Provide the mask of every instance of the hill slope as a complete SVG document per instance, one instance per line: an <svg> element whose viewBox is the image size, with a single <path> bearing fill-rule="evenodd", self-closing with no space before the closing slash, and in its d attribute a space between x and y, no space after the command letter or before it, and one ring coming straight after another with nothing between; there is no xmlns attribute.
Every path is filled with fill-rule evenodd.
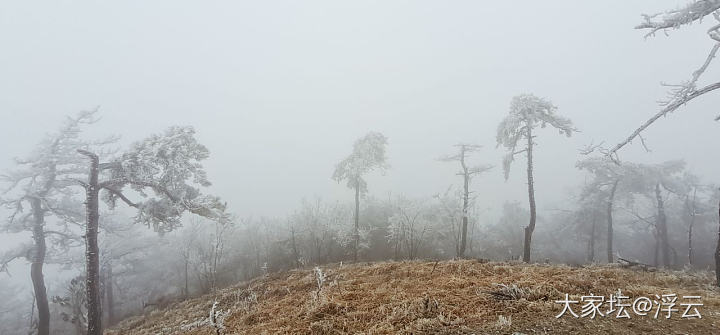
<svg viewBox="0 0 720 335"><path fill-rule="evenodd" d="M145 316L126 320L105 334L216 334L219 327L221 334L509 334L517 332L525 334L639 334L720 334L720 291L712 286L713 281L709 273L657 272L623 269L616 266L593 266L578 268L553 265L532 265L461 260L442 262L391 262L324 267L322 289L318 290L318 275L315 270L298 270L274 274L219 291L215 294L178 303L165 310L154 311ZM581 300L581 296L592 294L608 298L619 289L632 299L623 302L632 304L635 298L674 293L680 297L671 318L667 320L663 314L654 320L655 307L647 316L638 316L628 307L631 319L618 319L613 316L575 318L567 314L559 319L555 317L564 307L555 301L565 298L567 292L572 300ZM682 296L699 295L704 306L698 307L703 319L680 318L686 307L681 307ZM216 300L216 320L210 320L209 315ZM576 314L581 314L582 304L571 305ZM608 310L607 302L600 311ZM504 288L495 284L508 284Z"/></svg>

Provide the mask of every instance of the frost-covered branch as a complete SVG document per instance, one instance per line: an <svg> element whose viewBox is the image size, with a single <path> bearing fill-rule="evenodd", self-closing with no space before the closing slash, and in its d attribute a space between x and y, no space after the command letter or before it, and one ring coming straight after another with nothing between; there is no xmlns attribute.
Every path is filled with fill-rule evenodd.
<svg viewBox="0 0 720 335"><path fill-rule="evenodd" d="M643 145L647 148L644 139L640 136L642 132L661 117L666 116L697 97L720 88L720 82L713 83L698 89L697 84L701 77L706 71L720 49L720 24L716 24L707 31L708 36L716 42L711 49L702 65L694 72L689 80L681 84L663 85L673 87L668 94L668 98L660 103L663 108L649 119L633 132L624 140L608 151L607 155L611 157L614 161L618 162L617 152L636 138L640 138ZM682 8L653 15L644 15L645 21L636 27L636 29L650 29L646 36L652 36L656 31L670 28L677 29L682 26L701 20L711 14L716 20L720 22L720 0L698 0L691 3ZM714 120L720 121L720 114Z"/></svg>
<svg viewBox="0 0 720 335"><path fill-rule="evenodd" d="M639 136L642 131L643 131L660 118L665 116L692 100L704 94L720 88L720 82L718 82L704 87L689 94L682 99L669 104L659 112L654 115L644 123L623 141L619 143L609 151L609 155L613 160L617 161L617 151L629 143L634 139ZM715 119L720 121L720 116Z"/></svg>
<svg viewBox="0 0 720 335"><path fill-rule="evenodd" d="M706 16L715 13L720 7L720 0L701 0L694 1L681 8L651 15L643 14L644 22L635 27L637 29L650 29L646 36L653 36L658 30L673 29L677 29L684 25L690 24L696 21L700 21Z"/></svg>
<svg viewBox="0 0 720 335"><path fill-rule="evenodd" d="M5 272L9 274L8 269L8 264L17 259L22 258L30 259L32 255L33 247L32 243L28 243L24 243L12 249L5 251L0 257L0 272Z"/></svg>
<svg viewBox="0 0 720 335"><path fill-rule="evenodd" d="M506 148L507 153L503 160L503 166L506 180L509 176L509 170L515 156L521 153L527 153L529 148L526 146L519 150L517 149L520 141L524 139L528 140L528 144L534 144L533 139L532 130L538 126L544 128L549 125L557 129L560 133L569 137L574 132L578 131L574 126L570 119L556 114L557 107L547 100L531 94L523 94L512 98L509 115L505 117L498 126L496 138L497 142L497 146L502 146Z"/></svg>
<svg viewBox="0 0 720 335"><path fill-rule="evenodd" d="M378 132L370 132L355 142L353 148L353 152L347 157L337 164L333 174L332 179L338 182L347 181L347 188L359 188L359 192L363 194L367 192L367 185L363 177L368 173L377 169L383 171L388 168L386 153L387 138L382 134Z"/></svg>
<svg viewBox="0 0 720 335"><path fill-rule="evenodd" d="M103 198L113 208L117 200L139 210L135 221L154 226L160 232L169 231L179 224L180 217L185 211L221 222L230 221L229 215L225 211L226 205L218 197L202 194L199 187L211 185L200 162L209 156L209 151L194 138L194 130L190 127L172 127L162 134L154 135L143 141L135 143L128 151L112 161L98 164L99 169L105 171L103 180L98 183L99 188L106 191ZM131 200L124 189L129 189L136 192L144 199L140 201Z"/></svg>

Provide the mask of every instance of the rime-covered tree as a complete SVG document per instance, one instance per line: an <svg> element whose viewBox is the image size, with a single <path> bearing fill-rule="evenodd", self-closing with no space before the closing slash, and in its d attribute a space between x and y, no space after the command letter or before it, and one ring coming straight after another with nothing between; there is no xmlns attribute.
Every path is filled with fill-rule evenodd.
<svg viewBox="0 0 720 335"><path fill-rule="evenodd" d="M455 255L460 258L464 257L467 241L468 213L468 209L470 205L470 184L473 177L489 170L493 167L489 165L477 165L471 166L468 161L471 154L479 150L482 146L474 144L466 144L463 143L455 145L459 151L455 154L441 158L442 161L446 161L459 162L461 170L456 174L463 177L463 195L462 218L460 233L460 242Z"/></svg>
<svg viewBox="0 0 720 335"><path fill-rule="evenodd" d="M669 242L668 227L668 216L666 208L667 197L670 195L682 195L687 193L686 186L684 182L685 162L681 160L665 161L659 164L636 164L637 173L632 181L634 183L633 192L645 196L654 203L656 212L655 217L655 221L651 223L655 230L654 235L656 239L656 245L661 257L663 265L668 267L673 265L671 258L672 249Z"/></svg>
<svg viewBox="0 0 720 335"><path fill-rule="evenodd" d="M654 115L633 132L630 136L610 150L609 154L616 159L618 151L637 137L644 141L641 136L641 132L659 119L673 112L690 101L700 96L720 88L720 81L700 87L699 82L720 48L720 0L695 0L681 8L652 15L644 15L644 21L635 28L649 31L645 37L654 36L657 31L665 32L669 29L676 29L702 20L709 15L717 22L707 30L708 37L713 41L713 45L704 62L698 69L693 72L691 78L679 84L665 85L671 87L668 98L661 102L662 109ZM720 114L714 120L720 120Z"/></svg>
<svg viewBox="0 0 720 335"><path fill-rule="evenodd" d="M99 206L100 192L110 208L114 208L118 200L138 211L134 221L153 227L159 233L168 232L179 226L182 215L186 212L221 221L228 219L224 205L218 197L202 194L199 187L208 187L210 183L200 162L208 158L209 153L206 147L196 141L192 127L172 127L161 134L155 135L132 145L130 149L106 163L100 163L98 154L81 148L78 152L90 159L90 170L86 182L78 181L86 190L86 205L86 282L88 313L88 335L98 335L102 333L101 321L100 276L98 241ZM132 201L128 195L137 195L139 200Z"/></svg>
<svg viewBox="0 0 720 335"><path fill-rule="evenodd" d="M4 192L4 198L0 202L13 213L2 226L5 231L13 233L28 231L32 233L32 243L24 244L0 258L0 268L4 268L8 262L17 257L27 258L31 262L30 275L35 296L38 320L38 335L46 335L50 333L50 322L49 307L43 270L49 247L65 247L78 241L79 237L71 232L68 225L72 215L82 205L72 200L73 190L69 187L73 184L67 179L80 171L81 159L74 150L93 144L79 139L82 127L94 122L94 112L88 111L66 119L64 125L56 132L47 136L28 157L16 160L17 167L1 177L9 186ZM50 216L56 219L49 222ZM51 242L48 247L48 238Z"/></svg>
<svg viewBox="0 0 720 335"><path fill-rule="evenodd" d="M354 237L354 260L358 261L358 253L360 237L359 224L360 199L367 191L367 184L364 178L366 174L376 169L383 170L387 168L386 153L387 138L382 134L378 132L371 132L359 139L354 143L353 152L347 157L337 164L333 174L332 179L338 182L346 181L348 187L355 191Z"/></svg>
<svg viewBox="0 0 720 335"><path fill-rule="evenodd" d="M702 185L697 177L690 175L685 178L686 185L684 197L684 209L683 214L687 228L687 242L688 248L687 253L689 266L693 266L695 262L694 234L697 226L705 225L708 222L714 222L714 210L715 204L711 203L713 198L713 192L716 192L717 187L713 185Z"/></svg>
<svg viewBox="0 0 720 335"><path fill-rule="evenodd" d="M671 113L696 98L720 88L720 81L703 85L699 84L703 75L715 57L720 47L720 0L695 0L680 8L652 15L644 15L644 21L635 28L648 31L646 37L655 35L656 32L661 31L665 32L670 29L678 29L684 26L701 21L710 15L715 21L711 27L706 31L709 38L713 41L713 45L701 66L693 72L689 79L681 83L672 85L667 99L661 102L661 110L653 115L625 139L608 151L608 155L614 160L618 160L618 151L637 137L645 144L641 133L657 120ZM717 285L720 286L720 218L718 224L718 241L715 254L716 266L716 275ZM715 117L715 121L720 121L720 115ZM720 202L717 209L720 213Z"/></svg>
<svg viewBox="0 0 720 335"><path fill-rule="evenodd" d="M584 187L581 194L581 198L593 198L604 199L605 209L605 217L607 222L606 251L608 264L614 262L614 250L613 246L614 238L613 216L614 206L618 195L627 196L634 192L637 192L638 182L641 178L640 173L635 164L627 162L623 162L623 164L617 164L606 157L588 157L578 162L576 167L592 174L592 178Z"/></svg>
<svg viewBox="0 0 720 335"><path fill-rule="evenodd" d="M582 195L584 199L594 195L598 196L601 192L607 194L606 201L607 237L606 250L608 264L614 262L613 251L613 207L618 185L622 177L621 168L608 160L603 158L591 157L577 163L577 167L588 171L593 174L593 178L591 182L584 187Z"/></svg>
<svg viewBox="0 0 720 335"><path fill-rule="evenodd" d="M516 155L525 153L527 160L528 193L530 210L530 223L525 229L523 256L523 261L530 262L530 250L532 235L535 228L536 218L536 206L533 173L533 150L535 145L533 131L538 127L544 128L549 125L569 137L576 131L570 119L555 114L558 108L549 101L530 94L524 94L512 98L509 113L498 126L496 139L498 146L502 145L508 152L503 161L505 180L509 177L510 167Z"/></svg>

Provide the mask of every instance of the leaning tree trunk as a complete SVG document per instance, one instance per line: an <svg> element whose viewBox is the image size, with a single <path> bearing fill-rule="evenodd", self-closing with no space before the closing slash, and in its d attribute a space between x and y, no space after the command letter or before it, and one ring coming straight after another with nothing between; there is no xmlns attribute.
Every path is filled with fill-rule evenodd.
<svg viewBox="0 0 720 335"><path fill-rule="evenodd" d="M614 263L613 248L613 241L614 237L613 228L613 211L614 199L619 181L619 179L616 179L612 186L610 194L608 199L607 210L607 255L608 263Z"/></svg>
<svg viewBox="0 0 720 335"><path fill-rule="evenodd" d="M31 277L38 314L38 322L37 335L49 335L49 327L50 318L49 307L46 289L44 281L43 269L46 252L46 245L44 227L44 213L40 198L32 198L30 201L32 209L34 222L33 225L33 232L34 248L31 263Z"/></svg>
<svg viewBox="0 0 720 335"><path fill-rule="evenodd" d="M660 185L656 183L655 192L657 203L658 210L657 227L657 231L660 244L660 250L662 255L663 265L669 268L670 264L670 252L667 229L667 220L664 209L664 204L660 190Z"/></svg>
<svg viewBox="0 0 720 335"><path fill-rule="evenodd" d="M524 228L524 239L523 262L530 262L530 251L532 235L535 228L536 218L536 207L534 190L532 153L533 147L531 127L528 127L527 138L528 142L527 147L527 167L528 191L530 210L530 221L528 226Z"/></svg>
<svg viewBox="0 0 720 335"><path fill-rule="evenodd" d="M98 179L99 169L99 160L97 155L87 151L82 150L79 152L90 158L91 162L88 182L85 186L86 190L86 233L85 237L86 243L86 291L87 307L88 313L87 318L88 326L87 335L102 335L102 324L101 303L99 287L99 259L98 236L99 214L99 201L98 197L99 191Z"/></svg>
<svg viewBox="0 0 720 335"><path fill-rule="evenodd" d="M360 196L360 185L359 180L355 186L355 206L354 225L355 223L354 232L354 261L356 262L358 261L359 243L360 236L359 235L359 218Z"/></svg>

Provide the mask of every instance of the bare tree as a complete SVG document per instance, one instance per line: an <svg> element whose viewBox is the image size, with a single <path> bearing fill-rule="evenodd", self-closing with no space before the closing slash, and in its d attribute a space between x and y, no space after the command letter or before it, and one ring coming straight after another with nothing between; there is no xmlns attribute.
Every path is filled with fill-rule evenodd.
<svg viewBox="0 0 720 335"><path fill-rule="evenodd" d="M199 228L205 223L198 221L191 223L194 227L190 230L198 234L193 238L194 260L193 265L203 293L213 292L218 288L219 273L225 254L226 243L231 234L233 226L229 222L216 221L212 222L213 231L203 231Z"/></svg>
<svg viewBox="0 0 720 335"><path fill-rule="evenodd" d="M462 219L460 233L460 242L455 254L459 258L464 257L467 241L468 214L468 210L470 203L470 194L472 193L469 188L471 181L473 177L491 169L492 165L481 165L469 166L468 158L474 152L478 151L482 146L474 144L466 144L462 143L454 146L458 148L458 153L441 158L440 160L445 161L459 162L461 170L456 174L463 177L463 194Z"/></svg>
<svg viewBox="0 0 720 335"><path fill-rule="evenodd" d="M407 259L411 260L417 258L420 247L425 235L430 229L430 222L426 207L424 207L422 202L408 199L404 197L399 197L395 205L397 212L388 219L389 223L389 240L394 246L395 259L398 259L403 248L406 254Z"/></svg>
<svg viewBox="0 0 720 335"><path fill-rule="evenodd" d="M512 98L509 114L498 126L497 133L497 145L505 147L508 152L503 161L503 166L506 180L508 179L510 167L516 155L525 153L527 158L527 169L528 191L530 210L530 221L525 230L523 257L523 262L530 262L530 250L532 235L535 228L536 218L536 209L533 174L533 149L535 144L533 130L539 126L544 128L548 125L557 129L563 134L569 137L577 131L569 119L556 114L557 107L548 101L530 94L524 94ZM523 139L527 142L521 150L518 147Z"/></svg>
<svg viewBox="0 0 720 335"><path fill-rule="evenodd" d="M82 127L94 122L94 111L86 111L66 119L64 124L57 132L46 137L27 158L16 160L17 169L2 176L2 179L10 185L4 192L8 197L0 202L13 213L3 226L9 232L31 231L33 243L24 245L0 260L0 268L3 268L16 257L26 257L31 263L30 275L33 287L38 319L37 331L39 335L48 335L50 331L50 322L49 307L43 271L48 251L47 239L51 238L55 246L66 246L70 243L78 242L79 238L68 229L66 220L70 220L70 213L74 210L71 206L78 207L82 205L71 200L72 192L69 188L71 184L65 179L70 175L78 172L80 162L75 152L76 149L91 144L80 140L79 135ZM48 228L47 217L54 216L61 222L56 229ZM29 205L29 211L26 211L25 205Z"/></svg>
<svg viewBox="0 0 720 335"><path fill-rule="evenodd" d="M82 149L77 151L91 160L87 182L77 181L86 189L86 283L88 310L88 335L102 335L101 318L101 303L99 287L100 274L98 241L99 205L100 191L104 191L103 200L113 209L118 200L138 210L135 221L151 226L157 231L161 233L170 231L179 226L182 214L188 212L221 221L228 219L224 205L218 197L201 194L199 187L211 185L200 162L209 156L207 148L197 142L192 127L171 127L162 134L152 136L133 145L131 149L107 163L100 163L97 153ZM143 201L133 201L125 195L125 187L142 196Z"/></svg>
<svg viewBox="0 0 720 335"><path fill-rule="evenodd" d="M376 132L371 132L359 139L354 143L353 152L347 157L337 164L332 179L338 182L345 180L348 188L354 189L355 193L354 238L354 261L358 261L358 253L360 237L359 222L360 197L367 192L367 184L364 178L366 174L376 169L383 170L387 168L386 157L386 151L387 139L383 134Z"/></svg>

